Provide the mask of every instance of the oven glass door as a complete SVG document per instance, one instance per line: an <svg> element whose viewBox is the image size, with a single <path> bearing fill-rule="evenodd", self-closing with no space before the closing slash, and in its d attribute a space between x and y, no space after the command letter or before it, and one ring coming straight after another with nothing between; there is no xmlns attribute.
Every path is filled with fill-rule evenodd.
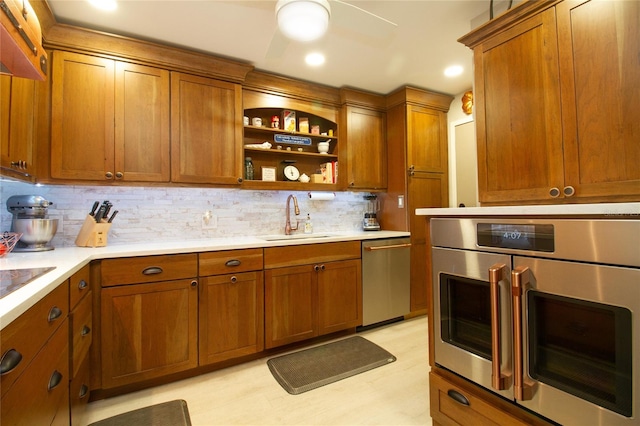
<svg viewBox="0 0 640 426"><path fill-rule="evenodd" d="M510 268L511 260L510 256L482 252L441 248L432 248L434 311L434 344L436 364L448 369L492 391L512 399L511 385L507 379L498 386L492 382L494 362L500 365L500 375L507 376L512 367L511 313ZM501 278L498 284L498 296L496 304L492 301L489 271L497 265L504 265L499 269ZM495 327L492 327L492 311L495 307L499 313L497 321L498 356L494 356L492 343Z"/></svg>
<svg viewBox="0 0 640 426"><path fill-rule="evenodd" d="M533 386L532 398L521 403L561 424L633 424L637 421L639 404L638 390L633 388L633 383L639 383L640 356L638 352L640 321L637 316L640 311L640 270L627 268L525 258L514 258L514 270L529 267L528 282L524 283L523 314L525 381L530 380Z"/></svg>

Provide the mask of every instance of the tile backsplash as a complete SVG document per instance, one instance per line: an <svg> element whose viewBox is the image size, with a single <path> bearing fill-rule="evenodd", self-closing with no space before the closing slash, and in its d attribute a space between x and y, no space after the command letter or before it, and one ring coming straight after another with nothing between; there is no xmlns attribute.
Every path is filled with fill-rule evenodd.
<svg viewBox="0 0 640 426"><path fill-rule="evenodd" d="M54 247L74 246L75 239L94 202L109 200L119 212L108 235L109 245L161 240L172 241L184 239L196 239L275 234L284 233L286 199L289 194L295 195L299 201L301 226L307 214L311 215L315 233L360 230L365 201L362 193L337 192L334 200L328 201L310 200L307 192L261 191L219 188L133 187L50 185L42 186L0 179L0 198L1 202L0 231L10 231L12 214L6 210L6 200L13 195L40 195L54 204L49 208L49 218L59 218L58 232L52 241ZM203 229L203 216L209 210L218 222L214 229Z"/></svg>

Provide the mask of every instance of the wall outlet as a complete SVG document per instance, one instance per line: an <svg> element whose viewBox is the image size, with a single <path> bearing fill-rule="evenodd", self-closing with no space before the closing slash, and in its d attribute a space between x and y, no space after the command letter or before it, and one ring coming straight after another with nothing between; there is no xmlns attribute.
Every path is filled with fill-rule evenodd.
<svg viewBox="0 0 640 426"><path fill-rule="evenodd" d="M211 211L207 210L202 216L202 220L201 225L203 230L206 229L216 229L217 227L217 216L213 215Z"/></svg>

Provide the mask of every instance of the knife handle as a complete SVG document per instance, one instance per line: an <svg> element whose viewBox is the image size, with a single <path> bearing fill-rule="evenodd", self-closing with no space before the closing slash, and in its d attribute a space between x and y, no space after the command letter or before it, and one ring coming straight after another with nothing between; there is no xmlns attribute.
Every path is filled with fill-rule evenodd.
<svg viewBox="0 0 640 426"><path fill-rule="evenodd" d="M95 201L92 208L90 212L90 216L94 216L99 205L99 201Z"/></svg>

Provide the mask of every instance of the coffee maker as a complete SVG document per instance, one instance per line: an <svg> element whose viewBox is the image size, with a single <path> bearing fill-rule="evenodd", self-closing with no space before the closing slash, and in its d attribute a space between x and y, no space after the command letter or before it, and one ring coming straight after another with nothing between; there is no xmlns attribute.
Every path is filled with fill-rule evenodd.
<svg viewBox="0 0 640 426"><path fill-rule="evenodd" d="M13 216L11 230L12 232L21 233L22 235L13 251L31 252L53 250L53 248L49 243L53 238L57 230L58 224L58 219L48 219L48 207L54 203L45 199L41 196L33 195L16 195L8 198L6 203L7 209Z"/></svg>
<svg viewBox="0 0 640 426"><path fill-rule="evenodd" d="M379 210L379 203L376 195L372 194L364 195L364 199L367 200L365 207L364 213L363 226L363 230L368 231L376 231L380 230L380 225L377 219L377 213Z"/></svg>

